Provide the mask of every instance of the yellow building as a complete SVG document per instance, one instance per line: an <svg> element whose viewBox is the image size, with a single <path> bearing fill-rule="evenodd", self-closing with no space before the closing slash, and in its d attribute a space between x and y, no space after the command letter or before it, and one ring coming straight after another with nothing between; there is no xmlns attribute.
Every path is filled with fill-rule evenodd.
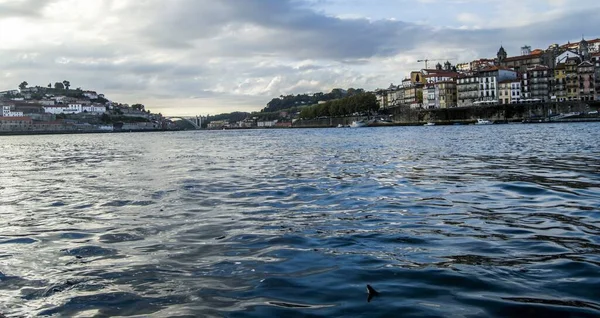
<svg viewBox="0 0 600 318"><path fill-rule="evenodd" d="M436 86L438 86L439 94L439 102L440 108L450 108L457 107L458 103L457 94L457 86L454 80L445 81L436 83Z"/></svg>
<svg viewBox="0 0 600 318"><path fill-rule="evenodd" d="M575 100L579 100L579 79L577 70L577 66L579 65L581 60L577 57L571 57L566 60L565 65L566 90L566 100L572 101Z"/></svg>
<svg viewBox="0 0 600 318"><path fill-rule="evenodd" d="M567 85L566 72L566 65L563 63L559 63L554 70L554 77L551 83L550 93L550 97L552 101L565 101L567 98L567 88L566 83Z"/></svg>

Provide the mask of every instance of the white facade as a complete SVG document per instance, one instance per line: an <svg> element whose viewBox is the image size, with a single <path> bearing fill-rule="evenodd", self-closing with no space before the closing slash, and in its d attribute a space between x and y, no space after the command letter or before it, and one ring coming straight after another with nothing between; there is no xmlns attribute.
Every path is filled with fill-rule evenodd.
<svg viewBox="0 0 600 318"><path fill-rule="evenodd" d="M515 81L510 83L510 93L511 103L519 103L522 97L521 96L521 82L519 81Z"/></svg>
<svg viewBox="0 0 600 318"><path fill-rule="evenodd" d="M496 76L488 76L486 77L480 77L479 80L480 85L479 90L479 97L480 101L497 101L498 97L498 81Z"/></svg>
<svg viewBox="0 0 600 318"><path fill-rule="evenodd" d="M43 106L44 110L46 113L55 114L77 114L83 112L83 106L80 104L69 104L67 105L66 105Z"/></svg>
<svg viewBox="0 0 600 318"><path fill-rule="evenodd" d="M426 86L423 90L423 106L428 109L440 109L439 86L437 85L428 85L430 86Z"/></svg>
<svg viewBox="0 0 600 318"><path fill-rule="evenodd" d="M277 122L277 120L273 121L258 121L257 123L257 127L274 127Z"/></svg>
<svg viewBox="0 0 600 318"><path fill-rule="evenodd" d="M564 63L569 57L580 57L579 54L577 54L571 51L566 51L564 52L558 56L557 56L555 61L556 65L560 63Z"/></svg>
<svg viewBox="0 0 600 318"><path fill-rule="evenodd" d="M89 106L83 106L83 112L98 114L104 113L106 111L106 107L105 106L91 105Z"/></svg>
<svg viewBox="0 0 600 318"><path fill-rule="evenodd" d="M10 106L2 106L2 116L5 117L23 117L25 113L21 112L16 112L12 111L12 107Z"/></svg>
<svg viewBox="0 0 600 318"><path fill-rule="evenodd" d="M495 71L484 71L480 73L479 82L479 100L487 102L496 103L498 102L499 85L497 83L508 80L515 80L517 77L517 72L510 70L499 69Z"/></svg>

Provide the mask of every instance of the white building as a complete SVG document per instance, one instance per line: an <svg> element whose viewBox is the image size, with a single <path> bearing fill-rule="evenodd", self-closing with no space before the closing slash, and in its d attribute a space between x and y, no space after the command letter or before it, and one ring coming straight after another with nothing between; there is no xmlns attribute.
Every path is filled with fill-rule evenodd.
<svg viewBox="0 0 600 318"><path fill-rule="evenodd" d="M511 94L510 97L511 103L519 103L522 98L521 93L521 81L519 80L515 80L510 83L510 90Z"/></svg>
<svg viewBox="0 0 600 318"><path fill-rule="evenodd" d="M274 121L258 121L257 123L257 127L263 127L261 128L270 127L274 127L278 121L276 120Z"/></svg>
<svg viewBox="0 0 600 318"><path fill-rule="evenodd" d="M105 113L106 109L106 107L102 105L90 105L88 106L83 106L83 112L96 114L100 114Z"/></svg>
<svg viewBox="0 0 600 318"><path fill-rule="evenodd" d="M24 115L24 113L22 112L18 112L12 111L12 106L2 106L2 116L5 117L23 117Z"/></svg>
<svg viewBox="0 0 600 318"><path fill-rule="evenodd" d="M440 108L439 90L439 86L438 86L434 84L427 84L423 89L423 107L429 109L436 109Z"/></svg>
<svg viewBox="0 0 600 318"><path fill-rule="evenodd" d="M496 67L492 67L483 70L479 72L479 101L493 103L498 103L499 89L499 82L517 79L517 72L513 70Z"/></svg>
<svg viewBox="0 0 600 318"><path fill-rule="evenodd" d="M46 113L55 114L78 114L83 112L83 106L80 104L70 104L66 105L47 105L43 106L44 110Z"/></svg>

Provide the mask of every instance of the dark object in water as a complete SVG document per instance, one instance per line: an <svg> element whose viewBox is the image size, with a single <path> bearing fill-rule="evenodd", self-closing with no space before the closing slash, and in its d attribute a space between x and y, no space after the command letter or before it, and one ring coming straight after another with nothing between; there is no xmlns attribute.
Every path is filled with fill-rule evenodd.
<svg viewBox="0 0 600 318"><path fill-rule="evenodd" d="M367 300L369 302L375 297L380 295L380 293L375 290L372 286L368 285L367 286L368 297Z"/></svg>

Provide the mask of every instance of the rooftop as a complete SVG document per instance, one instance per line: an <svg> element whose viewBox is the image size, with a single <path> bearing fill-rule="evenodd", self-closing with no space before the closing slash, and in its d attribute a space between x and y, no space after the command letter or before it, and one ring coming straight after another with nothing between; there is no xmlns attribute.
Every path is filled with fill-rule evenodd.
<svg viewBox="0 0 600 318"><path fill-rule="evenodd" d="M533 50L531 54L511 57L505 59L504 62L509 62L523 60L531 59L535 58L539 58L543 53L543 51L541 50Z"/></svg>
<svg viewBox="0 0 600 318"><path fill-rule="evenodd" d="M0 117L0 121L15 121L19 120L24 121L31 121L32 119L31 117L23 116L21 117Z"/></svg>

